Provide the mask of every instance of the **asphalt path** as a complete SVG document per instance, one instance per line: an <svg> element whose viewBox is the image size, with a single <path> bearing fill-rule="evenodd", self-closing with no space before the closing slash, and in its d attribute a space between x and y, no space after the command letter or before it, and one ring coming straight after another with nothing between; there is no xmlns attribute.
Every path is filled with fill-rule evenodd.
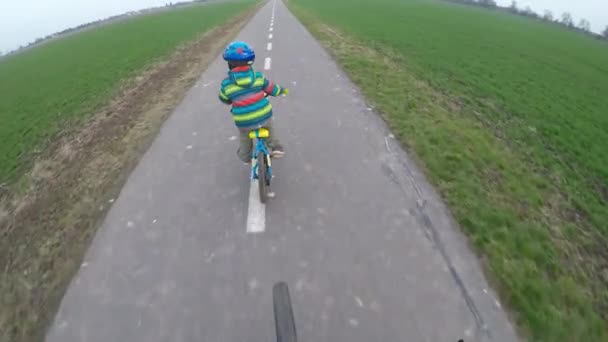
<svg viewBox="0 0 608 342"><path fill-rule="evenodd" d="M286 281L290 286L300 341L346 341L350 342L407 341L516 341L515 333L493 290L488 286L477 259L434 190L347 77L281 1L270 1L254 16L237 38L250 42L258 52L256 67L277 83L291 88L290 96L274 99L276 135L284 142L286 157L274 163L275 173L272 188L276 195L266 206L257 201L257 188L249 179L249 170L236 157L236 131L227 108L216 99L219 85L227 70L219 56L177 107L124 186L93 241L80 270L71 283L46 338L47 342L98 341L203 341L207 342L270 341L274 339L271 286L277 281Z"/></svg>

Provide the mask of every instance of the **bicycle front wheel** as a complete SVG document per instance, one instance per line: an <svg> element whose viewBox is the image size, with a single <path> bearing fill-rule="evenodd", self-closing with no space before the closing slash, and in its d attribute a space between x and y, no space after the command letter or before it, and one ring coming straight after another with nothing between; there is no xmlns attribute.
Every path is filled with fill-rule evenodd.
<svg viewBox="0 0 608 342"><path fill-rule="evenodd" d="M274 285L273 290L273 305L275 322L277 342L297 342L297 339L295 323L291 301L287 284L283 282L279 282Z"/></svg>
<svg viewBox="0 0 608 342"><path fill-rule="evenodd" d="M257 156L258 173L258 177L259 193L261 203L266 203L267 199L268 188L267 183L267 168L265 155L263 152L259 152Z"/></svg>

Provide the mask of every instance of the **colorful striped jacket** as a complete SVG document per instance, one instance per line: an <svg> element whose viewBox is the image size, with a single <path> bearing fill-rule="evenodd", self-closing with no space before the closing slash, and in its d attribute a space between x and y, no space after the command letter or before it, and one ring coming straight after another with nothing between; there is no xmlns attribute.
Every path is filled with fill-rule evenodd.
<svg viewBox="0 0 608 342"><path fill-rule="evenodd" d="M251 66L243 66L234 68L228 72L228 77L222 81L219 98L223 103L232 105L231 112L237 127L244 129L258 127L262 125L272 117L272 107L265 95L277 96L282 93L282 88L266 79L261 72L255 72Z"/></svg>

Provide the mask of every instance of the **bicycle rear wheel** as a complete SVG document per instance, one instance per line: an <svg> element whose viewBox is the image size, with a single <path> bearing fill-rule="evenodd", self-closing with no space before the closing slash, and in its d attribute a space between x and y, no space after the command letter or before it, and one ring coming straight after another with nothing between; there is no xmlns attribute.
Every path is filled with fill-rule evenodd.
<svg viewBox="0 0 608 342"><path fill-rule="evenodd" d="M277 342L297 342L297 339L295 323L291 301L287 284L283 282L279 282L274 285L273 290L273 305L275 322Z"/></svg>
<svg viewBox="0 0 608 342"><path fill-rule="evenodd" d="M259 152L257 156L258 173L258 177L259 193L261 203L266 203L268 190L267 183L267 171L266 158L264 152Z"/></svg>

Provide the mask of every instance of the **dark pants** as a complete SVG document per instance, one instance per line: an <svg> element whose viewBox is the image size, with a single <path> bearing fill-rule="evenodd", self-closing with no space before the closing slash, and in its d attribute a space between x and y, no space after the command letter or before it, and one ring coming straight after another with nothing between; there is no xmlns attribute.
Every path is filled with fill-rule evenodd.
<svg viewBox="0 0 608 342"><path fill-rule="evenodd" d="M239 129L239 139L240 143L237 152L239 159L248 164L251 161L253 149L253 141L249 137L249 130L245 129ZM267 140L267 145L271 152L274 146L280 146L280 142L276 136L276 133L273 127L272 118L265 123L262 127L268 129L270 136Z"/></svg>

